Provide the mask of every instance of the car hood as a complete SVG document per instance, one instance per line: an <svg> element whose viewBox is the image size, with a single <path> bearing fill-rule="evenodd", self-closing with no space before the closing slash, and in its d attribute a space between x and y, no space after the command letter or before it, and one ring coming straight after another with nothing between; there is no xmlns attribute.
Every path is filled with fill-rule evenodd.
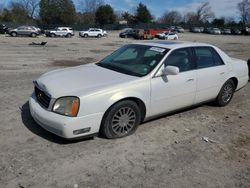
<svg viewBox="0 0 250 188"><path fill-rule="evenodd" d="M36 80L37 83L41 89L50 94L52 98L56 98L64 96L78 96L83 93L88 94L92 92L98 91L105 88L110 87L127 82L137 79L137 77L132 76L113 71L96 65L97 64L89 64L70 68L61 69L53 71L46 73Z"/></svg>

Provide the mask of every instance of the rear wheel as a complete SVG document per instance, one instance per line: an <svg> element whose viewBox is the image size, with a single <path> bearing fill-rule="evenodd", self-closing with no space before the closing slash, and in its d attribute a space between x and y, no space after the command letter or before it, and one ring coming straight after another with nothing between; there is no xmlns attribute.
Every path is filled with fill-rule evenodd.
<svg viewBox="0 0 250 188"><path fill-rule="evenodd" d="M82 35L86 38L88 37L88 34L86 34Z"/></svg>
<svg viewBox="0 0 250 188"><path fill-rule="evenodd" d="M141 114L140 110L138 106L135 102L127 100L126 101L122 101L117 103L108 110L109 111L105 113L105 116L102 123L101 132L105 137L110 138L119 138L127 136L135 132L140 122L141 118Z"/></svg>
<svg viewBox="0 0 250 188"><path fill-rule="evenodd" d="M38 35L35 33L31 33L31 37L36 37Z"/></svg>
<svg viewBox="0 0 250 188"><path fill-rule="evenodd" d="M50 36L53 38L56 36L53 32Z"/></svg>
<svg viewBox="0 0 250 188"><path fill-rule="evenodd" d="M101 34L98 34L97 37L100 38L101 38Z"/></svg>
<svg viewBox="0 0 250 188"><path fill-rule="evenodd" d="M235 90L235 85L233 80L231 79L229 79L222 87L219 94L218 95L216 99L216 101L215 101L218 106L225 106L230 103L231 100L234 94Z"/></svg>
<svg viewBox="0 0 250 188"><path fill-rule="evenodd" d="M66 36L68 38L70 38L72 36L69 32Z"/></svg>

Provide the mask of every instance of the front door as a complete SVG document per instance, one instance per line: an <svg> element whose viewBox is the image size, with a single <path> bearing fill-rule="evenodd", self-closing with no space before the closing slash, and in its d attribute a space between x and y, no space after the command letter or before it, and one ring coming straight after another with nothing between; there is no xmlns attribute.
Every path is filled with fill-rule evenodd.
<svg viewBox="0 0 250 188"><path fill-rule="evenodd" d="M185 107L193 105L195 97L196 87L196 76L195 63L192 57L192 52L191 48L184 48L173 51L170 54L165 61L163 65L165 67L169 65L179 67L180 73L176 75L169 75L161 77L156 77L152 78L151 83L151 114L152 116L168 112L179 109Z"/></svg>

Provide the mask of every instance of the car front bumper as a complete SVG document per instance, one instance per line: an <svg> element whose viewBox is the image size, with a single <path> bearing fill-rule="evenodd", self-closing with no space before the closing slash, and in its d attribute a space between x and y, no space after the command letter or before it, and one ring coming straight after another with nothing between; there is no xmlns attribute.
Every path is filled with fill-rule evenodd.
<svg viewBox="0 0 250 188"><path fill-rule="evenodd" d="M83 137L94 134L99 132L99 130L103 114L104 113L97 113L80 117L70 117L57 114L53 112L47 110L40 106L40 105L37 101L34 95L32 95L29 100L30 113L34 120L42 127L48 131L66 139L71 139L79 137Z"/></svg>

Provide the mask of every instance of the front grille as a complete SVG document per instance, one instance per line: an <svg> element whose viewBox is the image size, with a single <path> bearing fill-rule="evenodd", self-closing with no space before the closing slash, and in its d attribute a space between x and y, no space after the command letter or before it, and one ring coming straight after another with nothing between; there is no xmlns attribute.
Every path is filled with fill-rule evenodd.
<svg viewBox="0 0 250 188"><path fill-rule="evenodd" d="M43 107L48 108L50 103L51 98L47 95L46 94L46 93L41 90L37 87L35 85L34 91L35 89L35 95L37 99L37 100Z"/></svg>

